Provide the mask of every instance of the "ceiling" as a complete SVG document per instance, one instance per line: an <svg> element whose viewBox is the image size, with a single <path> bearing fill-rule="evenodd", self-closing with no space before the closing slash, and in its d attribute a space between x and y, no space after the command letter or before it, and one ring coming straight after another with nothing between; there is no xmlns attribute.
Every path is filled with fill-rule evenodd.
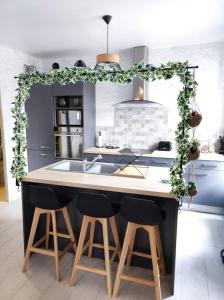
<svg viewBox="0 0 224 300"><path fill-rule="evenodd" d="M109 14L113 16L110 27L110 51L117 51L140 45L146 45L152 48L160 48L220 41L224 41L224 0L218 0L109 0L63 0L34 0L30 1L24 0L0 0L0 44L40 57L52 57L104 52L106 41L106 26L101 19L102 15Z"/></svg>

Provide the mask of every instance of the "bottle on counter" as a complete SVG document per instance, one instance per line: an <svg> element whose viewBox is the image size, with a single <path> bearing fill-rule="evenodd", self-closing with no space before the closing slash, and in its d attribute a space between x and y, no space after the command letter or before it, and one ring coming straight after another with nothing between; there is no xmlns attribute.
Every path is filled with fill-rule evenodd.
<svg viewBox="0 0 224 300"><path fill-rule="evenodd" d="M98 145L96 145L100 148L104 147L103 146L103 138L102 133L103 132L99 131L98 136Z"/></svg>

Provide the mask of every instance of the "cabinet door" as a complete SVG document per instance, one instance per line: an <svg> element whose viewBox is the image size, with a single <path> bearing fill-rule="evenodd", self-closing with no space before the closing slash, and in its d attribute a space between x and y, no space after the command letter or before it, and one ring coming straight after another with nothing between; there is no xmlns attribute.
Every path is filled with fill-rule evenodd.
<svg viewBox="0 0 224 300"><path fill-rule="evenodd" d="M27 101L25 105L25 110L27 114L28 118L28 127L26 131L28 149L45 150L54 150L54 132L53 109L53 104L52 87L39 84L36 84L31 87L30 93L30 97Z"/></svg>
<svg viewBox="0 0 224 300"><path fill-rule="evenodd" d="M38 169L56 162L55 155L54 151L47 151L33 150L29 150L27 151L28 159L28 172Z"/></svg>
<svg viewBox="0 0 224 300"><path fill-rule="evenodd" d="M76 82L78 83L72 83L67 85L63 85L56 83L58 84L53 84L53 96L76 96L83 95L83 83L81 82Z"/></svg>
<svg viewBox="0 0 224 300"><path fill-rule="evenodd" d="M197 186L198 192L198 193L194 198L193 196L192 203L195 204L199 204L203 205L212 206L224 207L224 171L199 170L197 168L195 171L195 181Z"/></svg>
<svg viewBox="0 0 224 300"><path fill-rule="evenodd" d="M161 167L166 167L170 168L171 164L172 166L173 159L165 158L152 158L151 161L150 165L152 166Z"/></svg>

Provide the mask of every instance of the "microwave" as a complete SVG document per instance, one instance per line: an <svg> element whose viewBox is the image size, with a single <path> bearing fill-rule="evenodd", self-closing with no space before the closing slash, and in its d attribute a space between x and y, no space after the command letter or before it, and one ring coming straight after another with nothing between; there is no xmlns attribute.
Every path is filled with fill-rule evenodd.
<svg viewBox="0 0 224 300"><path fill-rule="evenodd" d="M71 126L75 126L82 127L83 125L83 110L81 109L56 109L55 115L56 113L55 120L55 126L57 127L64 126L68 127Z"/></svg>

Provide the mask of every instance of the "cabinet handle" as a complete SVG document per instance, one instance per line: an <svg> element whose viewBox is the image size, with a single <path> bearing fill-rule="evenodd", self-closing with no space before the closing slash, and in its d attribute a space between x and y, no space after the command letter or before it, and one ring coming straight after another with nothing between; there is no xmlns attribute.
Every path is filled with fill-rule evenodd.
<svg viewBox="0 0 224 300"><path fill-rule="evenodd" d="M216 168L219 166L215 165L211 165L201 164L200 167L203 168Z"/></svg>
<svg viewBox="0 0 224 300"><path fill-rule="evenodd" d="M156 161L152 161L152 164L167 165L169 164L169 162L164 162Z"/></svg>
<svg viewBox="0 0 224 300"><path fill-rule="evenodd" d="M146 164L147 162L148 161L144 161L137 159L138 160L134 160L133 164L136 162L140 162Z"/></svg>
<svg viewBox="0 0 224 300"><path fill-rule="evenodd" d="M200 177L204 177L209 175L207 174L203 174L197 173L199 174L195 174L195 176Z"/></svg>
<svg viewBox="0 0 224 300"><path fill-rule="evenodd" d="M40 148L43 149L53 149L53 148L49 146L41 145Z"/></svg>
<svg viewBox="0 0 224 300"><path fill-rule="evenodd" d="M84 135L80 133L81 134L75 133L77 134L54 134L55 137L81 137Z"/></svg>
<svg viewBox="0 0 224 300"><path fill-rule="evenodd" d="M43 156L48 157L50 155L43 153L41 153L40 156Z"/></svg>

